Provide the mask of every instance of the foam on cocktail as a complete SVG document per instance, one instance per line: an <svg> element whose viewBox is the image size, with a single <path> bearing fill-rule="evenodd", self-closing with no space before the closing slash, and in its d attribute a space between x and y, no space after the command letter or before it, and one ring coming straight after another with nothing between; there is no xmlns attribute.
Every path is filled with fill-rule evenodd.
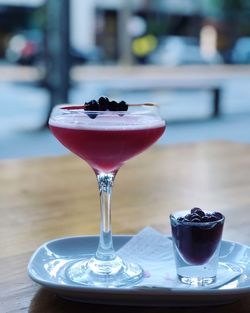
<svg viewBox="0 0 250 313"><path fill-rule="evenodd" d="M150 116L144 115L140 116L131 114L117 113L117 116L111 116L107 114L99 114L95 119L91 119L85 112L79 112L75 114L56 116L50 119L49 124L55 127L60 127L74 129L85 129L108 130L131 130L144 129L162 127L166 124L157 116Z"/></svg>

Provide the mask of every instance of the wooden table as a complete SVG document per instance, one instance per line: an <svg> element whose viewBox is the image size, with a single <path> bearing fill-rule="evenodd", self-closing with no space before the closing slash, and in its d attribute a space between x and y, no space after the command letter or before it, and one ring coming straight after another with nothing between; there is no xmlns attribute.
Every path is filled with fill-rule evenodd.
<svg viewBox="0 0 250 313"><path fill-rule="evenodd" d="M97 234L99 230L99 202L95 176L85 163L73 156L25 160L8 160L0 162L0 212L1 216L0 235L0 312L6 313L21 312L39 313L66 312L118 312L185 312L200 313L201 308L128 308L69 302L40 287L28 278L26 272L27 263L33 251L44 242L61 236ZM226 216L224 239L236 241L250 245L250 145L230 142L210 142L206 143L191 144L152 148L126 164L117 176L113 196L113 209L112 220L114 233L135 233L145 226L150 225L166 233L170 232L168 217L170 211L199 206L203 208L215 208L223 212ZM235 303L222 306L203 308L202 312L250 312L250 296Z"/></svg>

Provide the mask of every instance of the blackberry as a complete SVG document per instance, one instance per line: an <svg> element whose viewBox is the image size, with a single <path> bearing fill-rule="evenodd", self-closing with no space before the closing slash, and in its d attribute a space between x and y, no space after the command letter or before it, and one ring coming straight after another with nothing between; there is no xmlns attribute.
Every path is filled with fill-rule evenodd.
<svg viewBox="0 0 250 313"><path fill-rule="evenodd" d="M85 110L92 111L98 111L99 107L98 102L96 100L92 100L90 101L85 103Z"/></svg>
<svg viewBox="0 0 250 313"><path fill-rule="evenodd" d="M195 207L191 209L191 213L196 213L202 211L200 208L196 207Z"/></svg>
<svg viewBox="0 0 250 313"><path fill-rule="evenodd" d="M184 216L184 221L186 222L190 222L192 218L192 214L188 214Z"/></svg>
<svg viewBox="0 0 250 313"><path fill-rule="evenodd" d="M108 110L113 111L119 111L119 104L115 101L110 101L108 105Z"/></svg>
<svg viewBox="0 0 250 313"><path fill-rule="evenodd" d="M90 101L85 103L84 110L91 111L99 111L99 106L97 101L96 100L92 100ZM89 113L87 113L89 117L93 119L97 117L96 116L99 114L95 113L87 112Z"/></svg>
<svg viewBox="0 0 250 313"><path fill-rule="evenodd" d="M108 109L109 99L106 97L100 97L98 101L99 106L99 110L102 111L106 111Z"/></svg>
<svg viewBox="0 0 250 313"><path fill-rule="evenodd" d="M125 101L122 101L118 103L119 111L127 111L128 110L128 106Z"/></svg>
<svg viewBox="0 0 250 313"><path fill-rule="evenodd" d="M198 222L196 221L200 222L201 220L201 218L198 214L194 213L192 214L191 215L191 222Z"/></svg>

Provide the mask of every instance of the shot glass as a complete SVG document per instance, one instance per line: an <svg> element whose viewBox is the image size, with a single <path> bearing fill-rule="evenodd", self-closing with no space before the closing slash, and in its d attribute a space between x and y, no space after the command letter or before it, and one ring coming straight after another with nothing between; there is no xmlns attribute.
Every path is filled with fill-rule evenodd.
<svg viewBox="0 0 250 313"><path fill-rule="evenodd" d="M221 240L225 218L220 212L203 211L199 209L201 215L203 214L204 218L192 218L191 214L187 211L181 211L170 214L170 218L172 233L173 248L176 266L177 276L182 283L197 286L205 286L214 283L216 279L218 265Z"/></svg>

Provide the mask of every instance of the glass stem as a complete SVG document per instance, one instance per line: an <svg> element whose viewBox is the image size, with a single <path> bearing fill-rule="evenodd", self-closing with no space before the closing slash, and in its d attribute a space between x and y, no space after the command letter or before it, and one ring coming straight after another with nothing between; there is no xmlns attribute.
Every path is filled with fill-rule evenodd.
<svg viewBox="0 0 250 313"><path fill-rule="evenodd" d="M100 196L101 221L100 228L100 234L99 245L96 254L95 258L102 261L109 261L114 260L116 256L113 246L112 234L111 219L111 202L112 188L115 176L116 173L108 173L110 174L102 173L97 173L97 179L99 188Z"/></svg>

